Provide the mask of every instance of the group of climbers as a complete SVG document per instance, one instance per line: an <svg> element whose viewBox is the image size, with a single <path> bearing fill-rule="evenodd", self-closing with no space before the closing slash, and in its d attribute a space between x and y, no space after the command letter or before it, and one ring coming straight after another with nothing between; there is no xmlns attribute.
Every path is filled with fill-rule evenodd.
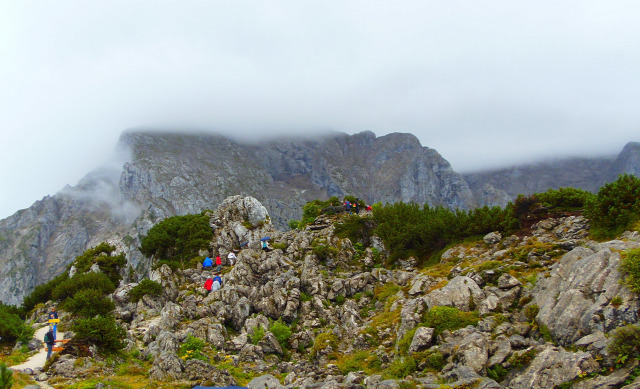
<svg viewBox="0 0 640 389"><path fill-rule="evenodd" d="M350 215L352 213L352 209L355 213L355 214L359 214L361 209L361 204L362 202L364 207L364 201L358 198L357 197L353 203L352 204L349 200L345 199L343 203L343 204ZM372 207L369 205L365 207L365 211L371 211Z"/></svg>

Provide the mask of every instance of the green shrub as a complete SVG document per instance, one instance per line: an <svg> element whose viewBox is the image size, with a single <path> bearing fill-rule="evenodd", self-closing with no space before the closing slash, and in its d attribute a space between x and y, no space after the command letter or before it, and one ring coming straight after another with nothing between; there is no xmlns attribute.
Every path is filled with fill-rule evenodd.
<svg viewBox="0 0 640 389"><path fill-rule="evenodd" d="M280 318L276 321L272 322L269 331L272 332L280 344L282 348L287 348L289 339L292 335L292 331L290 327L284 323Z"/></svg>
<svg viewBox="0 0 640 389"><path fill-rule="evenodd" d="M312 296L309 294L304 292L300 292L300 302L310 301L312 300Z"/></svg>
<svg viewBox="0 0 640 389"><path fill-rule="evenodd" d="M632 291L636 293L640 293L640 249L634 249L626 252L622 257L620 264L620 270L623 274L622 282Z"/></svg>
<svg viewBox="0 0 640 389"><path fill-rule="evenodd" d="M497 364L492 367L487 368L487 376L497 382L501 381L504 376L508 373L508 370L501 364Z"/></svg>
<svg viewBox="0 0 640 389"><path fill-rule="evenodd" d="M52 299L52 291L60 284L68 279L68 273L64 272L46 283L36 286L34 290L27 296L23 299L22 308L23 312L28 312L32 310L36 305L41 303L43 304Z"/></svg>
<svg viewBox="0 0 640 389"><path fill-rule="evenodd" d="M403 356L395 359L383 373L383 379L401 379L411 374L416 371L416 363L413 357L407 356Z"/></svg>
<svg viewBox="0 0 640 389"><path fill-rule="evenodd" d="M129 295L132 302L136 303L145 295L157 296L161 295L162 291L162 287L160 283L153 281L149 279L144 279L129 291Z"/></svg>
<svg viewBox="0 0 640 389"><path fill-rule="evenodd" d="M114 285L118 284L122 278L120 271L126 264L126 259L124 254L116 255L112 255L116 248L116 247L103 242L93 248L87 250L82 254L76 258L73 264L76 268L78 273L87 273L93 265L97 264L101 271L103 273L107 275Z"/></svg>
<svg viewBox="0 0 640 389"><path fill-rule="evenodd" d="M275 250L276 249L279 249L285 252L288 246L286 243L276 243L278 242L274 243L270 246Z"/></svg>
<svg viewBox="0 0 640 389"><path fill-rule="evenodd" d="M338 342L334 334L330 332L327 332L317 335L314 341L313 348L313 356L317 355L317 353L330 347L334 350L337 350Z"/></svg>
<svg viewBox="0 0 640 389"><path fill-rule="evenodd" d="M477 312L464 312L452 307L440 306L436 306L429 310L425 315L423 322L426 327L434 328L434 335L438 335L445 330L449 330L451 331L471 325L477 325L479 318Z"/></svg>
<svg viewBox="0 0 640 389"><path fill-rule="evenodd" d="M60 301L72 296L79 291L85 289L93 289L104 294L110 294L116 289L111 279L106 274L102 273L89 272L84 274L79 273L57 285L51 293L52 299Z"/></svg>
<svg viewBox="0 0 640 389"><path fill-rule="evenodd" d="M189 334L182 345L180 347L178 352L178 356L185 361L191 359L196 359L208 362L208 358L203 354L203 350L205 345L204 341L190 334Z"/></svg>
<svg viewBox="0 0 640 389"><path fill-rule="evenodd" d="M321 261L326 261L326 260L335 256L338 254L338 249L334 247L326 245L315 245L312 250L313 254L317 256L317 258Z"/></svg>
<svg viewBox="0 0 640 389"><path fill-rule="evenodd" d="M593 198L594 194L584 190L569 187L569 188L550 189L545 192L539 193L536 194L537 199L546 207L552 210L565 211L575 211L582 210L588 201Z"/></svg>
<svg viewBox="0 0 640 389"><path fill-rule="evenodd" d="M595 237L608 238L614 237L629 227L640 218L640 179L632 175L626 174L622 174L616 181L606 184L600 188L597 194L586 203L585 210L585 215L591 222L591 232Z"/></svg>
<svg viewBox="0 0 640 389"><path fill-rule="evenodd" d="M527 305L523 310L523 313L529 322L533 323L539 312L539 306L536 304L529 304L531 305Z"/></svg>
<svg viewBox="0 0 640 389"><path fill-rule="evenodd" d="M627 355L632 357L640 355L640 327L633 325L627 325L627 326L616 328L611 334L611 342L608 347L610 354L621 356Z"/></svg>
<svg viewBox="0 0 640 389"><path fill-rule="evenodd" d="M256 345L264 338L265 332L264 328L263 327L258 325L253 328L253 332L250 336L250 340L252 344Z"/></svg>
<svg viewBox="0 0 640 389"><path fill-rule="evenodd" d="M72 296L66 299L63 304L64 309L78 316L85 317L92 317L98 315L106 315L113 311L115 307L112 301L105 297L104 293L99 290L93 289L85 289L79 291Z"/></svg>
<svg viewBox="0 0 640 389"><path fill-rule="evenodd" d="M124 339L126 339L126 331L121 327L116 324L114 317L110 316L97 316L90 318L80 318L70 327L75 334L74 339L83 342L87 342L95 344L101 351L107 352L120 350L126 346Z"/></svg>
<svg viewBox="0 0 640 389"><path fill-rule="evenodd" d="M0 362L0 389L10 389L13 385L13 371L7 367L7 366L4 362Z"/></svg>
<svg viewBox="0 0 640 389"><path fill-rule="evenodd" d="M518 220L514 217L512 208L486 207L478 208L468 211L459 210L453 211L439 206L432 208L427 205L421 206L414 203L407 204L401 202L373 208L375 226L374 233L383 240L390 253L388 260L388 265L393 265L397 259L412 256L422 260L436 253L448 245L468 237L484 234L494 231L500 231L504 233L515 231L519 224Z"/></svg>
<svg viewBox="0 0 640 389"><path fill-rule="evenodd" d="M295 230L293 229L298 229L300 225L300 221L296 220L289 220L288 225L290 229Z"/></svg>
<svg viewBox="0 0 640 389"><path fill-rule="evenodd" d="M12 313L12 308L0 303L0 338L3 340L19 340L27 343L33 337L34 329L23 321L16 313Z"/></svg>
<svg viewBox="0 0 640 389"><path fill-rule="evenodd" d="M340 222L335 225L335 235L341 238L349 238L354 245L359 242L363 244L366 248L371 245L371 239L375 227L375 223L373 219L369 217L363 217L356 215L350 215L341 219Z"/></svg>
<svg viewBox="0 0 640 389"><path fill-rule="evenodd" d="M209 217L203 213L198 215L173 216L162 221L150 229L147 235L141 238L141 246L139 250L146 256L150 257L154 255L157 260L165 259L182 261L187 260L198 255L200 250L207 249L210 241L213 236L213 232L209 224Z"/></svg>
<svg viewBox="0 0 640 389"><path fill-rule="evenodd" d="M536 354L536 350L532 348L532 349L528 350L524 352L516 352L509 358L509 362L513 367L518 368L523 367L529 364L534 358Z"/></svg>

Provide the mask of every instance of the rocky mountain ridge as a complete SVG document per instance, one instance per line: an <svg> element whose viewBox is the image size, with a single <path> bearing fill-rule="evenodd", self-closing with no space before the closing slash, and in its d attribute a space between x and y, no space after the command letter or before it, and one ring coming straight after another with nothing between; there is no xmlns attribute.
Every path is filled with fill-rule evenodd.
<svg viewBox="0 0 640 389"><path fill-rule="evenodd" d="M138 250L140 237L155 223L169 216L195 213L214 208L230 195L243 194L254 196L265 204L275 225L285 230L289 219L300 219L302 206L309 200L350 194L361 197L369 203L377 202L412 201L465 209L473 206L472 194L466 183L436 151L422 146L414 135L406 134L391 134L379 138L369 131L354 135L339 134L323 137L289 138L254 144L240 143L217 135L205 134L178 134L140 131L132 131L122 134L117 150L130 150L131 157L124 165L109 169L99 169L90 173L75 187L68 187L54 196L47 196L29 208L0 221L0 276L5 280L0 291L0 301L11 304L19 304L25 294L62 271L78 254L102 241L108 241L124 249L132 266L142 275L149 270Z"/></svg>
<svg viewBox="0 0 640 389"><path fill-rule="evenodd" d="M640 382L633 373L638 362L621 363L610 347L615 329L638 322L639 298L621 283L620 260L626 251L640 248L640 234L627 231L620 240L597 242L588 239L589 222L580 215L543 219L522 234L503 237L496 233L487 234L483 240L455 245L443 253L439 264L419 269L411 260L400 262L400 268L391 270L380 267L387 253L380 241L365 249L348 239L334 235L341 216L322 216L303 230L280 232L273 228L266 208L253 198L235 196L226 199L219 208L208 214L214 234L209 246L214 253L223 255L237 248L240 241L251 241L249 248L239 251L235 266L225 266L222 289L207 294L201 286L211 273L197 268L173 271L165 264L151 272L150 278L163 286L161 296L146 296L134 303L128 293L136 284L123 284L112 294L118 320L127 330L127 351L139 355L137 363L151 360L149 379L180 385L224 385L247 384L249 388L420 388L558 388L639 388ZM83 356L67 353L53 363L42 378L63 386L89 379L118 380L118 367L103 361L98 354ZM180 349L190 336L202 340L204 361L180 355ZM277 339L273 323L280 319L292 332L285 342ZM268 253L259 249L259 238L268 234L278 248ZM34 313L34 318L46 321L46 307ZM257 228L247 229L245 219L256 223ZM327 254L319 246L337 247Z"/></svg>
<svg viewBox="0 0 640 389"><path fill-rule="evenodd" d="M77 255L105 240L122 248L139 275L148 273L148 264L138 251L140 239L152 225L169 216L195 213L214 208L227 196L239 194L254 196L266 206L275 226L285 230L289 219L300 219L302 206L309 200L351 194L364 199L366 203L408 201L465 209L483 205L505 205L519 194L545 190L551 187L570 186L593 190L607 179L623 172L638 173L640 150L637 143L630 143L615 160L604 159L569 161L482 174L461 175L453 171L449 163L433 149L423 147L414 135L396 133L378 137L369 131L353 135L337 134L321 137L287 138L248 144L209 134L177 134L146 131L129 131L122 135L117 150L130 154L128 161L119 165L97 169L86 176L74 187L67 187L54 196L47 196L30 207L0 221L0 276L5 281L0 288L0 301L16 305L37 285L47 281L63 270Z"/></svg>
<svg viewBox="0 0 640 389"><path fill-rule="evenodd" d="M635 175L640 174L640 142L629 142L617 156L592 158L570 158L522 165L499 169L462 174L472 191L477 205L492 205L505 206L508 202L513 200L520 194L528 195L562 187L570 187L595 192L604 184L613 181L621 174L625 173Z"/></svg>

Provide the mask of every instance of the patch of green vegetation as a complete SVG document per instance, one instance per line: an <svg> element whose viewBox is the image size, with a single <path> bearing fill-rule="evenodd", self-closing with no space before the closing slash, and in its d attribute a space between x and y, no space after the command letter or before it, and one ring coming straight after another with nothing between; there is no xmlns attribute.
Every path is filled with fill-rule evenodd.
<svg viewBox="0 0 640 389"><path fill-rule="evenodd" d="M491 367L487 368L487 376L497 382L501 381L504 376L508 373L508 371L502 364L498 364Z"/></svg>
<svg viewBox="0 0 640 389"><path fill-rule="evenodd" d="M374 220L370 217L362 217L358 215L348 215L341 219L340 222L335 225L335 234L341 238L347 238L354 244L354 248L356 248L356 244L361 244L360 255L364 250L364 248L371 245L371 238L373 235L375 224Z"/></svg>
<svg viewBox="0 0 640 389"><path fill-rule="evenodd" d="M453 307L441 306L435 306L424 314L423 324L427 327L434 328L434 335L436 336L446 330L451 331L471 325L477 325L479 321L479 317L477 312L463 312Z"/></svg>
<svg viewBox="0 0 640 389"><path fill-rule="evenodd" d="M315 356L320 352L330 347L334 350L338 349L337 348L338 342L336 336L331 332L326 332L320 334L315 338L312 351L312 355Z"/></svg>
<svg viewBox="0 0 640 389"><path fill-rule="evenodd" d="M124 254L113 255L113 253L116 249L116 247L104 242L92 248L87 250L82 254L76 258L73 264L76 267L77 273L85 273L89 271L91 267L95 264L99 267L101 272L107 275L113 284L117 285L120 281L122 277L120 273L121 268L126 265L126 259Z"/></svg>
<svg viewBox="0 0 640 389"><path fill-rule="evenodd" d="M63 309L77 316L86 317L92 317L98 315L108 315L115 307L114 303L104 295L104 293L99 290L93 289L83 289L66 299L62 305Z"/></svg>
<svg viewBox="0 0 640 389"><path fill-rule="evenodd" d="M409 356L403 356L397 358L384 370L382 375L383 379L402 379L416 371L416 363L413 357Z"/></svg>
<svg viewBox="0 0 640 389"><path fill-rule="evenodd" d="M544 207L554 211L578 211L583 209L588 201L592 199L594 195L591 193L585 190L568 187L566 188L550 189L545 192L539 193L536 194L537 199L541 202Z"/></svg>
<svg viewBox="0 0 640 389"><path fill-rule="evenodd" d="M338 248L328 245L320 244L313 247L312 250L313 254L321 261L325 262L327 260L336 256L339 252Z"/></svg>
<svg viewBox="0 0 640 389"><path fill-rule="evenodd" d="M256 345L263 339L265 335L265 331L263 327L258 325L253 328L253 332L250 336L250 340L252 344Z"/></svg>
<svg viewBox="0 0 640 389"><path fill-rule="evenodd" d="M375 300L382 302L387 302L389 298L397 294L401 289L398 285L392 282L388 282L384 284L379 286L375 286L374 293Z"/></svg>
<svg viewBox="0 0 640 389"><path fill-rule="evenodd" d="M153 281L149 279L144 279L129 291L129 296L132 302L137 303L144 295L157 296L161 295L162 291L162 287L160 283Z"/></svg>
<svg viewBox="0 0 640 389"><path fill-rule="evenodd" d="M180 262L198 256L200 250L208 249L210 240L213 236L213 232L209 224L209 218L204 212L198 215L173 216L162 221L150 229L147 235L141 238L141 245L140 250L142 254L149 257L154 256L156 260L166 259L167 260Z"/></svg>
<svg viewBox="0 0 640 389"><path fill-rule="evenodd" d="M529 364L534 358L536 354L536 350L533 348L523 352L515 352L509 359L509 363L515 368L520 368L525 366Z"/></svg>
<svg viewBox="0 0 640 389"><path fill-rule="evenodd" d="M289 345L289 340L292 335L292 331L290 327L284 323L281 319L276 320L278 321L273 321L270 326L269 331L273 333L280 345L283 349L287 349Z"/></svg>
<svg viewBox="0 0 640 389"><path fill-rule="evenodd" d="M535 319L539 312L539 306L536 304L531 304L526 306L523 310L524 315L530 323L534 323Z"/></svg>
<svg viewBox="0 0 640 389"><path fill-rule="evenodd" d="M286 252L288 245L285 243L276 243L278 242L274 243L270 246L274 249L279 249L283 251L284 252Z"/></svg>
<svg viewBox="0 0 640 389"><path fill-rule="evenodd" d="M16 311L15 307L5 305L0 302L0 339L7 341L19 340L27 343L32 338L35 331L32 327L28 325L15 313Z"/></svg>
<svg viewBox="0 0 640 389"><path fill-rule="evenodd" d="M189 334L183 343L180 347L178 351L178 357L184 360L196 359L208 362L208 358L203 353L205 342L202 340Z"/></svg>
<svg viewBox="0 0 640 389"><path fill-rule="evenodd" d="M115 286L111 280L106 274L102 273L89 272L87 273L78 273L62 282L54 288L51 294L51 298L54 300L62 301L72 296L79 291L87 289L92 289L100 292L106 295L111 293L115 290Z"/></svg>
<svg viewBox="0 0 640 389"><path fill-rule="evenodd" d="M633 249L635 250L630 250L623 254L622 259L620 263L620 270L623 274L623 283L632 291L636 293L640 293L640 249Z"/></svg>
<svg viewBox="0 0 640 389"><path fill-rule="evenodd" d="M357 371L364 371L369 375L380 371L381 363L378 358L377 355L369 350L362 350L353 354L342 356L337 359L336 364L342 373L346 375L350 372Z"/></svg>
<svg viewBox="0 0 640 389"><path fill-rule="evenodd" d="M588 200L585 207L585 216L590 220L591 226L590 232L593 237L605 239L615 237L638 221L640 217L640 179L630 174L621 174L616 181L603 185L595 196Z"/></svg>
<svg viewBox="0 0 640 389"><path fill-rule="evenodd" d="M636 356L640 356L640 327L633 325L629 325L617 328L611 333L611 341L608 347L609 352L613 355L634 357Z"/></svg>
<svg viewBox="0 0 640 389"><path fill-rule="evenodd" d="M78 318L71 327L72 330L75 334L73 338L81 342L87 342L95 344L101 350L107 352L117 351L125 347L126 332L121 326L117 325L113 316L98 316L87 318Z"/></svg>

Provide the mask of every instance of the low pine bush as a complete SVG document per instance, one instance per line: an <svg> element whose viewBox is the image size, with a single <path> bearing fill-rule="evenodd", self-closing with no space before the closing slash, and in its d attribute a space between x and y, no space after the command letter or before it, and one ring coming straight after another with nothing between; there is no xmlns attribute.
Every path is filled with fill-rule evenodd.
<svg viewBox="0 0 640 389"><path fill-rule="evenodd" d="M132 302L136 303L145 295L155 296L159 296L162 292L162 288L161 284L155 281L148 279L143 279L139 284L132 288L129 292L129 296Z"/></svg>
<svg viewBox="0 0 640 389"><path fill-rule="evenodd" d="M106 274L102 273L89 272L82 274L77 274L61 283L54 288L51 294L52 299L60 301L72 296L79 291L85 289L92 289L100 292L104 294L110 294L116 289L111 279Z"/></svg>
<svg viewBox="0 0 640 389"><path fill-rule="evenodd" d="M623 281L626 286L631 290L636 293L640 293L640 252L639 248L634 250L630 250L623 255L620 265L620 269L623 274Z"/></svg>
<svg viewBox="0 0 640 389"><path fill-rule="evenodd" d="M0 362L0 389L10 389L13 385L13 371L7 367L7 366L4 362Z"/></svg>
<svg viewBox="0 0 640 389"><path fill-rule="evenodd" d="M284 323L281 319L277 319L279 320L273 322L270 327L269 330L276 338L280 344L282 348L287 348L289 339L292 335L292 331L290 327Z"/></svg>
<svg viewBox="0 0 640 389"><path fill-rule="evenodd" d="M208 362L208 358L203 354L203 350L205 345L204 341L189 334L184 343L180 347L178 352L178 356L185 361L191 359L196 359Z"/></svg>
<svg viewBox="0 0 640 389"><path fill-rule="evenodd" d="M449 330L451 331L471 325L477 325L479 318L477 312L464 312L452 307L442 306L436 306L429 310L425 315L423 323L426 327L434 328L434 335L438 335L444 331Z"/></svg>
<svg viewBox="0 0 640 389"><path fill-rule="evenodd" d="M99 316L101 315L90 318L81 318L75 321L71 328L75 334L74 339L83 342L87 342L95 344L101 351L110 352L120 350L125 347L126 331L116 323L113 316Z"/></svg>
<svg viewBox="0 0 640 389"><path fill-rule="evenodd" d="M10 307L0 304L0 337L3 340L19 340L27 343L33 336L34 332L33 328L25 323L19 316L14 313L12 313Z"/></svg>
<svg viewBox="0 0 640 389"><path fill-rule="evenodd" d="M640 327L633 325L627 325L627 326L616 328L611 334L612 341L609 345L609 352L615 355L622 356L629 356L634 357L640 355Z"/></svg>
<svg viewBox="0 0 640 389"><path fill-rule="evenodd" d="M632 224L640 219L640 178L627 174L622 174L616 181L603 185L596 195L588 201L585 207L585 216L590 219L592 229L591 230L592 235L599 238L609 238L614 237L626 229L628 229Z"/></svg>
<svg viewBox="0 0 640 389"><path fill-rule="evenodd" d="M101 291L93 289L85 289L79 291L71 297L66 299L63 304L63 308L68 311L77 316L84 317L92 317L98 315L107 315L114 310L115 307L113 302L109 299L105 297Z"/></svg>

